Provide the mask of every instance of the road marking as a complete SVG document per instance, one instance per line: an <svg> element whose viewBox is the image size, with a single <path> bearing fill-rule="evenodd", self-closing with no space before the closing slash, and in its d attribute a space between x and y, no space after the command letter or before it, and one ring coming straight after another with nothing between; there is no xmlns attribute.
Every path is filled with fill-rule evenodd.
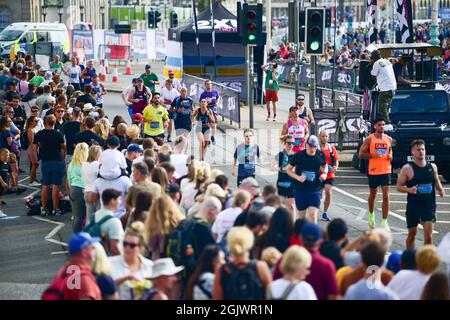
<svg viewBox="0 0 450 320"><path fill-rule="evenodd" d="M406 201L394 200L390 200L390 203L402 204L406 204L408 202ZM450 205L450 202L437 202L438 205ZM377 203L382 203L382 200L378 200Z"/></svg>
<svg viewBox="0 0 450 320"><path fill-rule="evenodd" d="M450 214L450 211L436 211L436 213L445 214Z"/></svg>
<svg viewBox="0 0 450 320"><path fill-rule="evenodd" d="M337 172L339 173L341 172L356 173L361 173L355 169L351 170L352 169L344 169L338 168Z"/></svg>
<svg viewBox="0 0 450 320"><path fill-rule="evenodd" d="M336 179L368 179L367 177L363 176L336 176Z"/></svg>
<svg viewBox="0 0 450 320"><path fill-rule="evenodd" d="M59 251L55 252L51 252L52 255L65 254L66 254L70 251Z"/></svg>
<svg viewBox="0 0 450 320"><path fill-rule="evenodd" d="M20 180L17 181L20 183L21 183L26 180L30 178L28 177L26 177Z"/></svg>
<svg viewBox="0 0 450 320"><path fill-rule="evenodd" d="M53 243L63 246L68 246L67 243L58 241L58 240L52 239L52 237L62 229L65 225L65 223L55 221L39 217L31 217L34 218L34 219L53 224L57 225L56 226L54 229L52 229L48 235L44 237L44 240Z"/></svg>
<svg viewBox="0 0 450 320"><path fill-rule="evenodd" d="M405 196L408 194L394 192L390 192L389 195L394 196ZM355 194L362 195L368 195L371 193L367 192L358 192Z"/></svg>
<svg viewBox="0 0 450 320"><path fill-rule="evenodd" d="M366 184L338 184L338 186L345 187L363 187L368 188L368 185Z"/></svg>
<svg viewBox="0 0 450 320"><path fill-rule="evenodd" d="M32 197L38 193L39 193L40 190L36 190L34 191L30 194L29 195L22 198L23 200L27 200L27 199Z"/></svg>
<svg viewBox="0 0 450 320"><path fill-rule="evenodd" d="M436 225L438 223L446 224L450 224L450 221L436 221Z"/></svg>

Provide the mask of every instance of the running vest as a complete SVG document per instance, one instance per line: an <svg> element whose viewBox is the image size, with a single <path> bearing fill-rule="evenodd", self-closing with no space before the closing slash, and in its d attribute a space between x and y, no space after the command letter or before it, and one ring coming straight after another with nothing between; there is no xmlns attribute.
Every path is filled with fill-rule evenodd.
<svg viewBox="0 0 450 320"><path fill-rule="evenodd" d="M136 86L135 88L135 93L133 97L133 99L139 99L141 100L137 103L133 103L132 108L134 112L142 113L148 104L148 97L145 86L140 92Z"/></svg>
<svg viewBox="0 0 450 320"><path fill-rule="evenodd" d="M370 154L380 153L383 157L375 158L370 158L369 161L368 175L379 175L390 174L392 170L391 161L388 160L388 156L391 144L390 140L388 135L383 134L381 139L378 139L375 134L370 134L371 141L369 149Z"/></svg>
<svg viewBox="0 0 450 320"><path fill-rule="evenodd" d="M207 110L205 114L202 114L202 112L200 109L196 117L196 119L201 125L202 128L209 128L210 126L210 120L208 116L208 114Z"/></svg>
<svg viewBox="0 0 450 320"><path fill-rule="evenodd" d="M279 169L278 176L277 187L285 188L289 188L293 185L292 178L286 173L285 168L289 163L293 156L294 155L289 155L284 152L286 151L280 151L278 157L278 165Z"/></svg>
<svg viewBox="0 0 450 320"><path fill-rule="evenodd" d="M98 85L94 86L92 86L92 93L96 95L102 92L102 88L99 83ZM103 104L104 101L103 96L96 96L95 98L97 105Z"/></svg>
<svg viewBox="0 0 450 320"><path fill-rule="evenodd" d="M308 114L308 109L305 105L303 112L298 114L298 117L302 119L305 119L306 121Z"/></svg>
<svg viewBox="0 0 450 320"><path fill-rule="evenodd" d="M412 194L408 193L407 198L407 209L417 211L423 210L423 208L436 208L435 181L435 173L433 168L428 161L425 167L418 167L414 162L409 164L412 167L414 174L413 178L406 183L407 187L417 186L417 194Z"/></svg>
<svg viewBox="0 0 450 320"><path fill-rule="evenodd" d="M288 134L293 136L295 140L295 144L294 149L295 152L299 152L305 148L305 144L306 140L305 138L306 132L305 126L307 125L305 120L301 119L298 119L298 124L293 124L292 120L290 118L287 123L288 129Z"/></svg>

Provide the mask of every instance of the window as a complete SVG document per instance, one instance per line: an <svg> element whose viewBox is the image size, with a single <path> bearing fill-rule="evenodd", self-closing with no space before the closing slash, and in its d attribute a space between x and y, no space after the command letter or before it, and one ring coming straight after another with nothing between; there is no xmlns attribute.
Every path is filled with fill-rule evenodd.
<svg viewBox="0 0 450 320"><path fill-rule="evenodd" d="M4 29L12 23L12 16L11 12L8 8L4 7L0 7L0 30Z"/></svg>
<svg viewBox="0 0 450 320"><path fill-rule="evenodd" d="M49 40L49 34L48 32L44 32L40 31L42 32L37 32L37 42L49 42L50 38Z"/></svg>

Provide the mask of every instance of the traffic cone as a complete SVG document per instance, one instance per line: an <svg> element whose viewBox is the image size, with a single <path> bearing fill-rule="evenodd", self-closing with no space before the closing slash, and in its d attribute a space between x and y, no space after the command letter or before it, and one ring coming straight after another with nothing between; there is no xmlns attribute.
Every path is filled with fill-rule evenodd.
<svg viewBox="0 0 450 320"><path fill-rule="evenodd" d="M115 63L114 68L114 73L112 78L112 82L114 83L117 83L119 80L117 63L116 65Z"/></svg>
<svg viewBox="0 0 450 320"><path fill-rule="evenodd" d="M125 75L132 75L132 68L130 59L128 59L125 72Z"/></svg>
<svg viewBox="0 0 450 320"><path fill-rule="evenodd" d="M104 81L106 81L106 77L105 68L103 62L104 61L101 61L99 69L100 69L99 72L99 77L100 81L106 82Z"/></svg>
<svg viewBox="0 0 450 320"><path fill-rule="evenodd" d="M104 61L105 73L108 74L110 73L108 60L106 59L104 59Z"/></svg>

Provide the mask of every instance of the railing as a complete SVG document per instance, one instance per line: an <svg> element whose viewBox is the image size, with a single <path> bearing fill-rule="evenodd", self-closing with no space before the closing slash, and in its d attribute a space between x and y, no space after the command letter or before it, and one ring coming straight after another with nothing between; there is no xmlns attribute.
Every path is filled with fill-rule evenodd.
<svg viewBox="0 0 450 320"><path fill-rule="evenodd" d="M214 90L218 91L220 98L217 108L218 115L222 116L222 121L225 121L225 118L229 119L231 126L233 122L238 123L240 129L241 124L240 117L240 106L239 102L240 94L238 90L228 87L218 83L212 82ZM199 103L199 98L201 94L204 90L204 83L205 79L190 75L184 73L182 81L183 85L187 88L188 94L190 96L193 98L195 103Z"/></svg>
<svg viewBox="0 0 450 320"><path fill-rule="evenodd" d="M99 48L99 56L103 59L108 59L108 61L119 61L119 63L122 61L127 61L132 58L132 51L130 46L128 45L100 45Z"/></svg>

